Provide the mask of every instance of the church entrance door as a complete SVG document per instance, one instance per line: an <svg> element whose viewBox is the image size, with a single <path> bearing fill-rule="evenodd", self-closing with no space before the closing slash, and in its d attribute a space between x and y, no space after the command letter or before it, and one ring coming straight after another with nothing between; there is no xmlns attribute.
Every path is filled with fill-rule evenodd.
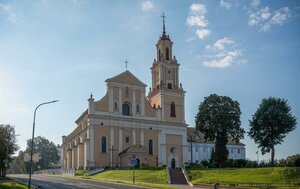
<svg viewBox="0 0 300 189"><path fill-rule="evenodd" d="M136 159L137 163L135 166L136 169L140 169L140 159Z"/></svg>
<svg viewBox="0 0 300 189"><path fill-rule="evenodd" d="M171 168L174 169L176 168L176 160L173 158L172 157L171 164Z"/></svg>

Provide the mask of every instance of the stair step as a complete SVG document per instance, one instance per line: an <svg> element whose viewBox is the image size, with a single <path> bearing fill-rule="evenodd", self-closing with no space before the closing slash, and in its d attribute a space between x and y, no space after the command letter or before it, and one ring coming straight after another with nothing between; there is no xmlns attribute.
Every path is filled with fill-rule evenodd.
<svg viewBox="0 0 300 189"><path fill-rule="evenodd" d="M184 174L183 174L181 169L170 169L169 172L170 178L171 180L171 184L187 184L187 182L185 178Z"/></svg>

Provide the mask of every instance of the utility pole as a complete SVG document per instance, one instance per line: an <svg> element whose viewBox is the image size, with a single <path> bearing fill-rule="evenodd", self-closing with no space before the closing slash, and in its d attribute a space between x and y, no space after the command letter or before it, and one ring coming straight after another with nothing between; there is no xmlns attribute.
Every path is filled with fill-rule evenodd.
<svg viewBox="0 0 300 189"><path fill-rule="evenodd" d="M192 149L193 144L191 143L193 143L192 136L190 135L187 136L189 137L191 152L190 150L191 156L191 163L193 163L193 147Z"/></svg>
<svg viewBox="0 0 300 189"><path fill-rule="evenodd" d="M58 102L58 100L53 100L55 101L51 101L39 104L35 109L34 111L33 126L32 134L31 145L30 160L29 174L28 189L31 189L31 184L32 168L32 163L33 159L32 161L33 156L34 140L35 125L36 113L37 109L41 106L52 103Z"/></svg>

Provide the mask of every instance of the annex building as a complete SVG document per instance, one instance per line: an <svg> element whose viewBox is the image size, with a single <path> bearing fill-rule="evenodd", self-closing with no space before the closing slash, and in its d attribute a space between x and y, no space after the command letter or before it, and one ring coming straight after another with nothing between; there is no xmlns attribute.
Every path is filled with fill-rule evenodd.
<svg viewBox="0 0 300 189"><path fill-rule="evenodd" d="M185 120L185 92L179 80L179 64L173 55L172 48L173 43L165 31L165 25L163 21L163 31L156 45L157 53L151 68L152 80L152 85L147 95L146 92L146 85L135 76L128 70L113 77L109 78L105 81L107 87L105 96L96 101L92 95L88 100L88 107L76 121L77 126L73 132L62 138L62 166L66 169L72 168L81 169L86 169L92 167L116 166L120 167L129 166L132 159L136 159L138 167L145 166L161 166L165 165L171 168L181 167L183 163L191 161L191 156L189 150L197 149L188 142L188 129ZM240 150L244 149L244 145L238 144L234 147ZM207 145L199 140L196 146ZM189 131L190 135L194 131Z"/></svg>

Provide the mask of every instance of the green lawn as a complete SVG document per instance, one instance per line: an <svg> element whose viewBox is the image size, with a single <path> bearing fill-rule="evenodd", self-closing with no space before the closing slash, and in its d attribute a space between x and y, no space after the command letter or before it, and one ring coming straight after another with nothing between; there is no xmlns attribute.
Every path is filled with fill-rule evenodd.
<svg viewBox="0 0 300 189"><path fill-rule="evenodd" d="M212 184L218 182L222 185L245 184L251 184L249 183L258 184L299 184L300 182L300 167L293 168L291 167L275 167L273 168L236 168L214 169L191 170L187 170L189 176L193 184Z"/></svg>
<svg viewBox="0 0 300 189"><path fill-rule="evenodd" d="M5 183L0 183L0 189L11 189L12 187L12 183L10 182L3 182ZM16 185L16 189L27 189L27 187L28 186L24 185L17 183Z"/></svg>
<svg viewBox="0 0 300 189"><path fill-rule="evenodd" d="M166 170L164 169L162 170L135 170L135 181L138 182L152 183L161 184L167 184L167 177ZM119 181L127 181L131 182L132 180L133 171L131 170L108 170L101 173L92 176L84 177L81 178L87 178L97 180Z"/></svg>

